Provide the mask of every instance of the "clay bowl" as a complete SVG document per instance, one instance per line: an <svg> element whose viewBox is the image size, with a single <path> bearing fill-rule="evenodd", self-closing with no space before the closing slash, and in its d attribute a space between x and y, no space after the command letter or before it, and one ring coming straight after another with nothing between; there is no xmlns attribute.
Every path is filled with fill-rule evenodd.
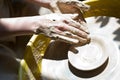
<svg viewBox="0 0 120 80"><path fill-rule="evenodd" d="M91 40L90 44L88 44L84 46L76 47L76 48L78 51L78 53L76 54L70 51L68 51L68 59L70 64L75 68L79 70L85 71L89 71L94 70L98 68L104 64L108 59L109 58L108 53L109 55L110 46L106 46L109 44L110 44L108 40L107 42L107 38L104 37L99 35L91 35Z"/></svg>

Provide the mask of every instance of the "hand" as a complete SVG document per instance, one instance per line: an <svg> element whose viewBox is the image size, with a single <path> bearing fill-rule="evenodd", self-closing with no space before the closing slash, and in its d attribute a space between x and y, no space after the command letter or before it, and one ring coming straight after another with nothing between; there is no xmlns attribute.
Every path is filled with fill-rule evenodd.
<svg viewBox="0 0 120 80"><path fill-rule="evenodd" d="M53 0L55 1L51 0L50 1L50 3L48 2L50 6L50 9L55 13L66 13L66 14L70 13L70 14L74 13L75 14L76 13L80 15L76 18L77 21L81 23L81 22L85 23L86 22L83 16L83 12L86 11L88 11L90 7L90 6L87 5L80 1L76 0Z"/></svg>
<svg viewBox="0 0 120 80"><path fill-rule="evenodd" d="M56 13L61 13L59 12L64 13L79 13L81 11L87 11L89 8L89 6L85 4L80 1L76 0L53 0L55 1L51 0L50 5L52 11Z"/></svg>
<svg viewBox="0 0 120 80"><path fill-rule="evenodd" d="M80 1L76 0L27 0L33 3L36 3L43 7L45 7L51 10L55 13L75 13L75 12L79 13L81 11L87 11L89 8L89 6L85 4Z"/></svg>
<svg viewBox="0 0 120 80"><path fill-rule="evenodd" d="M64 41L65 42L73 44L82 43L87 43L85 42L89 40L87 39L89 39L87 30L83 27L83 25L78 22L72 19L74 19L79 15L75 14L66 14L52 13L54 14L50 14L41 16L40 20L38 17L38 19L36 18L37 21L35 23L37 22L36 27L37 25L37 30L36 28L35 33L37 33L37 34L42 32L43 33L47 36L53 39L60 40Z"/></svg>

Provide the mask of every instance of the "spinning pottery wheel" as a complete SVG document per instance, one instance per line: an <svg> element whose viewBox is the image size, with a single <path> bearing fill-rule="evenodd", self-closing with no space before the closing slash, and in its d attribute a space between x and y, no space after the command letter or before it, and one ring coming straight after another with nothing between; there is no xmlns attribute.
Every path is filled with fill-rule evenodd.
<svg viewBox="0 0 120 80"><path fill-rule="evenodd" d="M21 61L20 76L19 80L119 80L120 76L119 68L120 68L120 20L117 18L113 18L116 17L120 17L120 14L118 6L120 4L118 0L88 0L87 4L91 5L91 9L85 16L90 18L86 18L87 24L91 34L92 42L89 44L82 47L77 47L75 48L79 51L77 54L71 53L73 52L68 51L69 45L66 44L66 46L62 43L54 42L48 43L51 41L50 40L40 35L41 36L34 35L31 39L27 46L26 54L24 60ZM42 45L40 44L44 45L42 47L37 45ZM115 1L116 5L112 3ZM92 16L99 16L97 17L90 17ZM112 17L105 17L107 16L114 16ZM102 5L97 5L100 4Z"/></svg>
<svg viewBox="0 0 120 80"><path fill-rule="evenodd" d="M44 80L119 80L119 76L120 74L119 70L120 66L120 57L119 42L112 40L116 37L113 34L114 31L118 30L119 27L116 21L119 19L114 18L110 18L110 23L103 27L105 27L109 32L104 32L104 28L102 29L96 22L96 24L93 22L97 20L93 17L85 19L88 21L88 25L92 24L90 23L94 23L94 27L93 24L90 30L95 30L94 32L91 32L91 36L92 40L90 44L80 47L76 47L76 49L80 52L76 53L76 54L70 51L65 51L65 48L63 44L59 44L56 42L51 43L50 47L46 53L44 58L42 61L42 72L41 72L43 77L41 78ZM110 28L112 28L111 23L115 23L117 24L113 26L116 26L114 30ZM101 29L101 32L95 31L98 30ZM61 46L60 50L59 47L59 46ZM60 56L64 56L62 57L58 57ZM97 29L98 27L99 29ZM56 56L57 54L58 56ZM56 50L53 50L54 49Z"/></svg>

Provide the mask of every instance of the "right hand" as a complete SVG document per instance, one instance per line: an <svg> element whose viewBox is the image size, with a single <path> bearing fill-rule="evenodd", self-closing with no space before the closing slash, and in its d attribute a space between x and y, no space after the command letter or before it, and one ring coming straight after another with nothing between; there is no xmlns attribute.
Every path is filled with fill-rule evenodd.
<svg viewBox="0 0 120 80"><path fill-rule="evenodd" d="M40 16L34 17L35 19L33 20L37 21L35 23L36 30L34 30L36 34L42 33L51 38L54 39L66 42L66 43L77 44L77 43L86 44L89 39L88 34L89 34L86 27L83 26L83 24L81 24L78 22L73 19L75 19L79 16L76 14L66 14L52 13L54 14L49 14Z"/></svg>

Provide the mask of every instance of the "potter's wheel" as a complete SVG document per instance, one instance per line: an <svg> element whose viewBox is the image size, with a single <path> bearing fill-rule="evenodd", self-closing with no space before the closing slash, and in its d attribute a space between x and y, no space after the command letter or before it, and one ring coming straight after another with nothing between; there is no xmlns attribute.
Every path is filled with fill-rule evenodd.
<svg viewBox="0 0 120 80"><path fill-rule="evenodd" d="M105 25L102 25L102 28L101 25L102 22L99 23L100 19L100 17L95 18L93 17L86 19L88 23L91 35L98 35L103 37L98 37L98 39L106 38L107 42L103 43L103 45L101 46L108 46L110 50L106 52L108 54L98 54L92 53L93 56L89 55L87 55L87 58L89 62L91 57L92 59L90 60L92 61L85 64L84 60L80 62L77 62L78 60L76 60L79 55L81 58L81 54L75 54L68 52L68 57L59 59L55 58L52 59L52 57L44 58L42 61L42 76L43 80L119 80L120 76L119 77L120 73L119 71L120 65L120 48L119 50L120 43L120 39L119 41L120 36L119 31L120 25L117 23L118 19L114 18L109 18L109 23ZM55 52L51 53L51 55L49 52L45 53L50 55L48 55L55 57L54 55L56 54ZM64 53L61 49L59 52L59 54L64 55L61 53ZM98 44L100 47L99 42L95 44ZM105 47L103 49L103 47L101 49L105 50ZM88 50L89 52L93 50ZM78 63L76 65L75 62L76 62ZM104 20L100 20L103 21L104 23ZM93 46L92 46L93 48L95 47ZM100 52L100 53L104 53L102 52ZM92 64L87 64L90 63ZM83 64L85 65L80 65ZM98 20L99 18L99 22ZM117 32L118 30L118 34ZM60 48L62 48L61 46ZM51 49L50 51L52 51ZM98 51L99 53L99 49ZM67 54L66 52L65 54ZM88 76L89 75L91 76Z"/></svg>

